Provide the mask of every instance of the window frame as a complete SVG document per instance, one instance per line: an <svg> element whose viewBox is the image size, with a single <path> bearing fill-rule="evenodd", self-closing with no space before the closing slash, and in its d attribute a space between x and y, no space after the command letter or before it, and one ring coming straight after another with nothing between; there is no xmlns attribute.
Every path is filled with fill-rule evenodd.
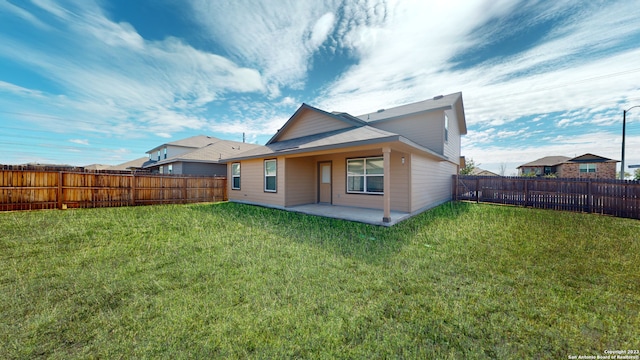
<svg viewBox="0 0 640 360"><path fill-rule="evenodd" d="M593 163L585 163L583 164L579 164L579 173L583 174L584 173L596 173L597 171L597 164ZM584 172L583 169L583 165L584 167Z"/></svg>
<svg viewBox="0 0 640 360"><path fill-rule="evenodd" d="M239 162L235 162L231 164L231 180L232 178L231 186L231 190L240 190L241 188L241 163ZM233 172L234 165L237 165L238 170L238 174L236 176ZM234 178L238 178L238 186L234 188L235 184Z"/></svg>
<svg viewBox="0 0 640 360"><path fill-rule="evenodd" d="M375 156L352 158L347 158L346 161L346 193L350 194L367 195L384 195L384 165L382 169L382 174L367 174L367 161L376 160L382 160L384 164L384 157L380 155L379 156ZM383 188L381 192L373 191L368 191L368 179L375 177L382 177L382 186ZM356 175L349 175L349 163L351 162L358 161L363 159L363 173ZM363 177L362 191L356 190L350 190L349 187L350 183L349 178L351 177Z"/></svg>
<svg viewBox="0 0 640 360"><path fill-rule="evenodd" d="M446 143L448 143L449 137L449 118L445 111L444 116L444 139Z"/></svg>
<svg viewBox="0 0 640 360"><path fill-rule="evenodd" d="M273 193L277 193L277 159L265 159L263 162L263 176L264 174L263 190L264 192ZM267 175L267 163L271 163L272 161L275 165L275 174L271 175ZM274 184L274 189L267 189L268 179L269 178L273 178L274 179L273 186Z"/></svg>

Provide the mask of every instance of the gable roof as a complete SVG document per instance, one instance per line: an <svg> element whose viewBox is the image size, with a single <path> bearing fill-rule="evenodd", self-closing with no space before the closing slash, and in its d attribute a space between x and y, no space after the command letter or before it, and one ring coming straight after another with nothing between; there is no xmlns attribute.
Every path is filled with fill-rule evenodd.
<svg viewBox="0 0 640 360"><path fill-rule="evenodd" d="M481 176L501 176L497 174L488 170L482 169L478 167L474 167L472 170L470 175Z"/></svg>
<svg viewBox="0 0 640 360"><path fill-rule="evenodd" d="M289 128L294 124L304 111L307 110L313 111L329 117L336 120L343 122L348 125L353 126L363 126L367 123L349 114L345 113L336 112L330 113L320 109L316 108L305 103L303 103L296 111L287 121L266 144L267 145L271 144L277 141L286 131Z"/></svg>
<svg viewBox="0 0 640 360"><path fill-rule="evenodd" d="M462 101L462 93L458 92L446 95L439 95L434 98L386 109L381 109L375 112L364 114L356 117L369 123L390 120L415 114L423 112L452 109L456 112L461 136L467 133L466 121L464 111L464 107Z"/></svg>
<svg viewBox="0 0 640 360"><path fill-rule="evenodd" d="M548 166L556 166L565 162L571 158L564 156L547 156L519 166L517 168L525 167Z"/></svg>
<svg viewBox="0 0 640 360"><path fill-rule="evenodd" d="M567 161L568 162L583 163L588 163L609 162L619 162L618 160L614 160L604 157L588 153L577 157L575 157Z"/></svg>
<svg viewBox="0 0 640 360"><path fill-rule="evenodd" d="M160 149L166 146L174 146L192 148L200 148L208 145L215 142L220 141L220 139L214 137L203 135L199 135L191 137L170 142L157 146L150 150L145 153L151 153Z"/></svg>

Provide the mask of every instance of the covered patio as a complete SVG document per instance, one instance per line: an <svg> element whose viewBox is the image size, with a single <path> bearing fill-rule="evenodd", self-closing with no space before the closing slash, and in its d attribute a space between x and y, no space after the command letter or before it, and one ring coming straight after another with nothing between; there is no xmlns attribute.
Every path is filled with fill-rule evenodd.
<svg viewBox="0 0 640 360"><path fill-rule="evenodd" d="M310 215L320 216L340 219L344 220L364 223L374 225L391 226L412 216L410 213L390 210L390 222L383 222L384 210L380 209L375 209L335 205L318 203L316 204L309 204L286 207L284 210L302 213Z"/></svg>

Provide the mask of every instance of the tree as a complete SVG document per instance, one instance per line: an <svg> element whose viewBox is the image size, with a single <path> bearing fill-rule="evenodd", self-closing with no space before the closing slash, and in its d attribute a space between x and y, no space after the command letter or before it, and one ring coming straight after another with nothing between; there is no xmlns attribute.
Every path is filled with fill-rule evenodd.
<svg viewBox="0 0 640 360"><path fill-rule="evenodd" d="M634 179L640 181L640 168L636 168L638 169L635 169L634 174Z"/></svg>
<svg viewBox="0 0 640 360"><path fill-rule="evenodd" d="M481 165L479 164L476 165L473 159L471 158L468 160L466 160L465 165L465 167L461 168L460 171L460 175L470 175L476 167L477 166Z"/></svg>
<svg viewBox="0 0 640 360"><path fill-rule="evenodd" d="M624 174L624 178L622 179L626 179L630 177L631 175L630 173L625 171ZM616 172L616 179L620 179L620 172Z"/></svg>
<svg viewBox="0 0 640 360"><path fill-rule="evenodd" d="M501 176L505 176L507 165L507 163L503 162L501 164L500 162L499 175Z"/></svg>

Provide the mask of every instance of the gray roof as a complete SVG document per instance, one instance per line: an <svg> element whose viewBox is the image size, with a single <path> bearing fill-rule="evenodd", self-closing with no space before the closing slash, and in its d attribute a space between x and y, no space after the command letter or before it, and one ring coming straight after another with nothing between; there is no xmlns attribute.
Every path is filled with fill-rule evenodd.
<svg viewBox="0 0 640 360"><path fill-rule="evenodd" d="M199 135L191 137L162 144L146 152L151 153L169 145L174 146L186 147L191 148L201 148L215 142L220 141L220 139L214 137L203 135Z"/></svg>
<svg viewBox="0 0 640 360"><path fill-rule="evenodd" d="M157 166L170 163L181 162L195 162L218 163L224 163L226 158L237 156L245 151L262 147L261 145L245 143L227 140L220 140L212 137L217 141L187 153L182 154L146 165L146 167L153 166Z"/></svg>
<svg viewBox="0 0 640 360"><path fill-rule="evenodd" d="M395 133L379 129L371 126L366 125L331 131L273 143L250 150L242 153L236 158L228 158L227 161L244 159L257 158L268 156L301 153L313 151L329 150L334 149L343 149L347 147L388 142L399 141L440 159L446 160L446 158L403 137Z"/></svg>
<svg viewBox="0 0 640 360"><path fill-rule="evenodd" d="M547 166L556 166L565 162L571 159L570 157L562 156L547 156L519 166L517 168L524 167Z"/></svg>
<svg viewBox="0 0 640 360"><path fill-rule="evenodd" d="M458 120L461 134L467 134L466 122L462 100L462 92L452 93L452 94L436 96L434 98L386 109L381 109L375 112L364 114L356 117L360 119L372 123L372 122L389 120L413 114L441 109L454 109L458 114Z"/></svg>
<svg viewBox="0 0 640 360"><path fill-rule="evenodd" d="M142 157L137 159L133 160L120 164L112 166L106 169L109 170L129 170L133 168L142 168L147 162L151 163L151 162L148 157Z"/></svg>

